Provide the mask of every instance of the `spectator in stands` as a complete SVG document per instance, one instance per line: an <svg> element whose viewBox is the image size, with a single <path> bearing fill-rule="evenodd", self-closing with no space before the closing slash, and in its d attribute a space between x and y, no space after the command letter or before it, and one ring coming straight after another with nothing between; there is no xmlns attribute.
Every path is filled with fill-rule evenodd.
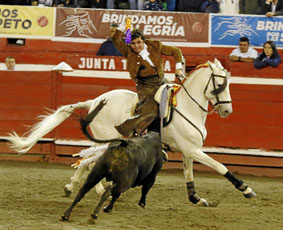
<svg viewBox="0 0 283 230"><path fill-rule="evenodd" d="M218 0L220 8L220 12L218 13L225 14L239 14L239 0Z"/></svg>
<svg viewBox="0 0 283 230"><path fill-rule="evenodd" d="M14 57L10 56L8 56L5 60L6 70L15 70L16 62Z"/></svg>
<svg viewBox="0 0 283 230"><path fill-rule="evenodd" d="M281 63L281 58L278 52L277 51L275 43L271 41L266 41L263 46L263 52L255 59L254 64L255 68L262 68L267 66L276 67Z"/></svg>
<svg viewBox="0 0 283 230"><path fill-rule="evenodd" d="M4 1L0 1L0 5L31 5L31 0L2 0Z"/></svg>
<svg viewBox="0 0 283 230"><path fill-rule="evenodd" d="M249 39L246 37L241 37L239 41L239 47L233 50L230 55L230 61L235 62L253 62L258 56L258 52L254 49L250 47Z"/></svg>
<svg viewBox="0 0 283 230"><path fill-rule="evenodd" d="M64 7L66 2L66 0L31 0L31 5L34 6L46 6L53 7L51 6L60 7Z"/></svg>
<svg viewBox="0 0 283 230"><path fill-rule="evenodd" d="M112 23L110 27L110 37L106 40L108 41L103 42L100 47L96 55L99 56L122 56L122 55L116 48L112 40L113 35L114 35L116 30L118 26L118 24Z"/></svg>
<svg viewBox="0 0 283 230"><path fill-rule="evenodd" d="M162 11L164 10L163 5L163 3L161 1L157 0L146 0L144 4L143 10L154 11Z"/></svg>
<svg viewBox="0 0 283 230"><path fill-rule="evenodd" d="M283 0L264 0L264 1L262 5L262 9L261 14L265 14L267 17L271 17L279 15L283 15Z"/></svg>
<svg viewBox="0 0 283 230"><path fill-rule="evenodd" d="M168 11L175 11L176 7L176 0L165 0L167 8L166 6L166 10Z"/></svg>
<svg viewBox="0 0 283 230"><path fill-rule="evenodd" d="M142 32L139 30L133 30L131 33L132 39L130 45L126 45L122 39L125 29L125 25L124 23L119 26L114 35L113 38L114 43L117 48L127 59L127 66L130 76L135 82L139 101L135 110L135 115L124 122L120 125L115 127L122 135L127 137L132 136L135 134L141 134L150 124L154 126L150 129L160 132L159 121L155 122L158 112L158 106L154 99L154 95L158 89L164 82L163 64L162 55L166 55L174 57L176 65L175 73L179 75L183 75L182 68L182 54L180 49L176 47L164 45L159 41L146 39Z"/></svg>
<svg viewBox="0 0 283 230"><path fill-rule="evenodd" d="M137 10L142 10L144 5L145 0L133 0L136 1L137 5Z"/></svg>
<svg viewBox="0 0 283 230"><path fill-rule="evenodd" d="M183 12L201 12L200 8L202 3L202 0L179 0L177 10Z"/></svg>
<svg viewBox="0 0 283 230"><path fill-rule="evenodd" d="M216 0L204 0L201 5L201 12L210 13L218 13L219 11L219 2Z"/></svg>
<svg viewBox="0 0 283 230"><path fill-rule="evenodd" d="M109 0L88 0L89 8L100 8L104 9L108 7L107 6L108 1L111 1ZM87 0L80 0L81 2L85 2Z"/></svg>
<svg viewBox="0 0 283 230"><path fill-rule="evenodd" d="M240 0L240 14L260 14L262 9L261 5L262 0Z"/></svg>
<svg viewBox="0 0 283 230"><path fill-rule="evenodd" d="M144 2L144 0L107 0L107 9L126 9L137 10L139 6L141 10L142 9Z"/></svg>

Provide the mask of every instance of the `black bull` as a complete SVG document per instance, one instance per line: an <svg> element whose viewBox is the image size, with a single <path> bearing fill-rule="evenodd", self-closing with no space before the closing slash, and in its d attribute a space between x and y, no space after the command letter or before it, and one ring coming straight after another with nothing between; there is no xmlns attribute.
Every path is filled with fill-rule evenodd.
<svg viewBox="0 0 283 230"><path fill-rule="evenodd" d="M89 124L106 103L105 101L101 101L99 105L84 119L80 119L82 129L86 136L92 140L100 143L111 142L111 143L106 151L97 162L88 176L84 184L79 191L70 207L66 211L62 217L62 220L68 220L75 205L83 198L85 194L104 178L108 181L113 181L112 185L108 186L101 198L99 203L91 216L93 220L97 219L99 211L105 201L110 195L112 198L108 205L104 208L104 212L111 212L115 201L119 198L120 194L126 191L131 187L142 186L141 197L138 204L142 207L145 207L146 203L146 196L148 192L153 185L155 181L157 173L161 170L164 158L162 153L161 140L159 133L154 132L150 132L146 135L128 140L122 139L98 140L92 137L88 132L87 127Z"/></svg>

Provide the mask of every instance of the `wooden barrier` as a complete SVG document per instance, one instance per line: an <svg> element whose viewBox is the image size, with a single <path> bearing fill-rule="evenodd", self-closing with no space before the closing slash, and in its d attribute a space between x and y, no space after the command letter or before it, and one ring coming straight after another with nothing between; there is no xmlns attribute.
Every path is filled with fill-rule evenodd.
<svg viewBox="0 0 283 230"><path fill-rule="evenodd" d="M222 152L204 151L209 155L228 166L231 170L255 175L282 176L283 166L283 143L282 139L283 133L282 105L283 95L283 87L282 80L283 64L276 68L269 67L259 70L255 69L251 63L230 63L228 58L231 48L214 48L210 49L200 48L182 48L185 55L187 68L189 70L195 66L209 60L213 61L215 57L219 59L227 69L231 71L231 82L230 88L234 112L226 119L221 119L216 113L207 117L207 124L208 136L205 142L205 147L214 147L223 148ZM0 71L0 96L1 100L0 115L0 135L3 139L0 143L0 160L56 161L54 162L72 163L76 160L70 156L83 148L87 148L88 145L73 144L70 142L87 139L80 133L78 122L71 118L66 121L43 139L25 155L19 156L8 148L5 138L8 132L14 130L21 135L30 129L25 125L31 125L37 122L37 116L45 113L44 107L55 109L62 105L88 100L108 91L119 88L135 90L134 82L125 78L105 78L104 73L98 77L83 77L78 75L64 76L59 72L45 71ZM27 40L26 47L15 47L2 50L0 58L4 59L8 55L15 56L18 63L50 64L54 65L62 61L69 62L74 69L78 69L80 57L92 57L97 49L97 44L91 44L83 45L79 54L77 45L72 46L69 52L65 51L67 46L71 47L66 43L54 43L48 41L45 48L49 49L47 58L45 49L40 50L36 40ZM182 168L181 153L169 153L170 162L165 166L169 168L173 167ZM231 154L230 149L247 150L245 153ZM259 149L263 151L258 154L250 155L250 149ZM196 163L195 169L208 171L209 169ZM124 71L121 58L113 58L119 60L118 70ZM83 115L88 112L80 109L77 114ZM102 68L95 73L99 75L99 71L106 71ZM67 140L67 143L60 142L60 140ZM106 70L113 74L113 70ZM121 72L122 76L127 72ZM0 39L0 44L4 40ZM171 69L171 73L175 70Z"/></svg>

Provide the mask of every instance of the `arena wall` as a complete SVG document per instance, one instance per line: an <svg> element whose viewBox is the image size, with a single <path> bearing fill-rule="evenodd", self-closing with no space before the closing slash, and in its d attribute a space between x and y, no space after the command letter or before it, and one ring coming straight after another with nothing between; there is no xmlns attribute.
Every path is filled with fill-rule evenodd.
<svg viewBox="0 0 283 230"><path fill-rule="evenodd" d="M0 71L0 90L2 105L0 109L0 134L2 141L0 145L0 160L9 160L50 161L72 163L76 160L70 156L91 144L80 132L78 122L71 118L45 137L32 149L25 155L19 156L8 148L5 138L8 132L14 130L22 136L29 128L25 126L35 124L37 115L46 114L45 107L55 109L62 105L88 100L112 89L126 88L131 90L135 90L134 84L128 77L126 72L121 64L116 67L115 71L103 68L92 70L78 69L80 57L93 58L98 46L97 44L72 44L61 42L44 41L45 46L41 47L42 41L34 40L26 40L26 45L22 47L7 45L5 39L0 39L0 47L5 47L0 54L1 61L7 56L14 56L18 64L25 71ZM234 113L227 119L222 119L216 114L208 116L207 123L208 136L205 142L204 151L211 156L226 165L233 171L257 175L278 176L283 176L283 136L282 115L283 85L282 80L283 64L274 69L270 67L258 71L249 63L229 63L228 56L232 48L182 48L186 61L186 68L188 72L197 65L217 57L231 73L231 82L230 89L233 102ZM169 153L170 162L165 166L169 168L182 168L182 157L180 153ZM75 70L70 73L61 73L57 71L52 71L53 67L63 61L67 63ZM207 167L197 164L194 169L209 171ZM112 57L117 63L121 63L121 58ZM166 74L172 78L174 68ZM88 113L82 110L77 112L81 115Z"/></svg>

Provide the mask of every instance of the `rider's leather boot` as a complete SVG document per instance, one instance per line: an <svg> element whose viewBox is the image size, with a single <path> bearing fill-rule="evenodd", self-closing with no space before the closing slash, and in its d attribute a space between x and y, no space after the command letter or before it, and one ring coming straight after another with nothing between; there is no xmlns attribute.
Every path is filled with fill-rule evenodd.
<svg viewBox="0 0 283 230"><path fill-rule="evenodd" d="M132 137L136 135L134 134L140 135L151 123L155 118L156 114L152 114L148 113L150 114L144 114L135 116L130 118L124 122L120 125L116 126L114 126L119 133L125 137Z"/></svg>

